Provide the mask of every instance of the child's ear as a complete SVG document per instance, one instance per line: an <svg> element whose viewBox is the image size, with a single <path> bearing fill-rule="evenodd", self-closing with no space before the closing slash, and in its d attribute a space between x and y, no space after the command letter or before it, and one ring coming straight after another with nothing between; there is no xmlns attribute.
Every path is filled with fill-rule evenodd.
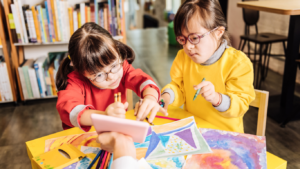
<svg viewBox="0 0 300 169"><path fill-rule="evenodd" d="M221 37L222 37L225 32L225 27L221 26L215 31L215 33L217 38L219 41Z"/></svg>

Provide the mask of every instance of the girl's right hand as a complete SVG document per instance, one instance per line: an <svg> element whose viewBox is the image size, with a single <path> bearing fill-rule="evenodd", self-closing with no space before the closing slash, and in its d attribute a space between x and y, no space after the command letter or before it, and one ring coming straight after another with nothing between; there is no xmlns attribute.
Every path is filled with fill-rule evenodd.
<svg viewBox="0 0 300 169"><path fill-rule="evenodd" d="M108 116L118 117L121 118L125 118L126 110L128 107L128 102L124 103L124 104L120 102L116 102L112 104L111 104L107 107L105 111Z"/></svg>
<svg viewBox="0 0 300 169"><path fill-rule="evenodd" d="M168 93L164 93L163 96L162 94L160 99L164 99L163 100L165 104L163 108L167 111L169 103L170 103L170 94Z"/></svg>

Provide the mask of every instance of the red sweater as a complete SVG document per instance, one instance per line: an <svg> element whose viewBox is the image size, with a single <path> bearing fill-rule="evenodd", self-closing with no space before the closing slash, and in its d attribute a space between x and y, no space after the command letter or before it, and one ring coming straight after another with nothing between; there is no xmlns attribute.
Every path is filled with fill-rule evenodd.
<svg viewBox="0 0 300 169"><path fill-rule="evenodd" d="M101 111L105 111L108 106L114 102L114 94L118 92L122 92L122 102L125 103L126 101L126 89L130 89L136 93L140 98L142 93L148 86L156 89L160 96L160 91L156 84L154 83L152 78L139 69L134 69L126 60L123 65L123 76L121 81L119 87L113 90L109 89L100 89L96 87L86 78L82 75L75 71L71 72L68 76L67 85L66 89L58 92L58 98L56 107L59 113L60 117L62 121L63 129L68 129L72 127L79 127L85 131L89 131L91 126L84 126L80 125L80 117L84 111L88 109L92 109Z"/></svg>

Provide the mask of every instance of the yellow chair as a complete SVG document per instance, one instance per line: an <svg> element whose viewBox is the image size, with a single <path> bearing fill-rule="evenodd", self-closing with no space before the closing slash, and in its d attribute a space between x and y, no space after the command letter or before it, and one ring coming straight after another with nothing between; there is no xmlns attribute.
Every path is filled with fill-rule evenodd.
<svg viewBox="0 0 300 169"><path fill-rule="evenodd" d="M133 109L133 95L132 90L128 89L127 90L127 94L126 98L128 103L128 111Z"/></svg>
<svg viewBox="0 0 300 169"><path fill-rule="evenodd" d="M250 104L250 106L258 108L258 113L257 130L256 135L261 136L265 136L266 125L267 115L268 102L269 98L269 91L255 90L256 97L254 101ZM287 161L284 160L268 152L267 153L267 164L268 164L267 168L270 169L286 169L287 167Z"/></svg>
<svg viewBox="0 0 300 169"><path fill-rule="evenodd" d="M267 115L268 102L269 98L269 93L268 91L256 90L255 91L256 97L254 101L251 104L250 102L250 106L258 108L258 113L257 130L256 135L261 136L265 136L266 123Z"/></svg>

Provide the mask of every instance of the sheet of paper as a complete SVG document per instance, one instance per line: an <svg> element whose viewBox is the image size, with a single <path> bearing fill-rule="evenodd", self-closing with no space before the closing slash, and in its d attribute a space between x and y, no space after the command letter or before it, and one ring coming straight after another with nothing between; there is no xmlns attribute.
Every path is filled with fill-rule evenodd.
<svg viewBox="0 0 300 169"><path fill-rule="evenodd" d="M197 128L195 122L194 117L190 117L178 121L162 125L155 126L151 126L148 133L145 143L139 144L134 145L140 148L148 148L145 157L147 159L153 159L173 157L194 154L210 153L211 151L208 145Z"/></svg>
<svg viewBox="0 0 300 169"><path fill-rule="evenodd" d="M201 154L189 155L186 160L183 169L188 169L192 168L194 169L211 168L228 169L226 168L235 169L239 169L243 168L254 169L260 168L261 169L267 169L266 158L266 142L265 137L258 136L254 135L246 134L224 131L211 129L199 129L204 137L207 141L213 152L209 154Z"/></svg>

